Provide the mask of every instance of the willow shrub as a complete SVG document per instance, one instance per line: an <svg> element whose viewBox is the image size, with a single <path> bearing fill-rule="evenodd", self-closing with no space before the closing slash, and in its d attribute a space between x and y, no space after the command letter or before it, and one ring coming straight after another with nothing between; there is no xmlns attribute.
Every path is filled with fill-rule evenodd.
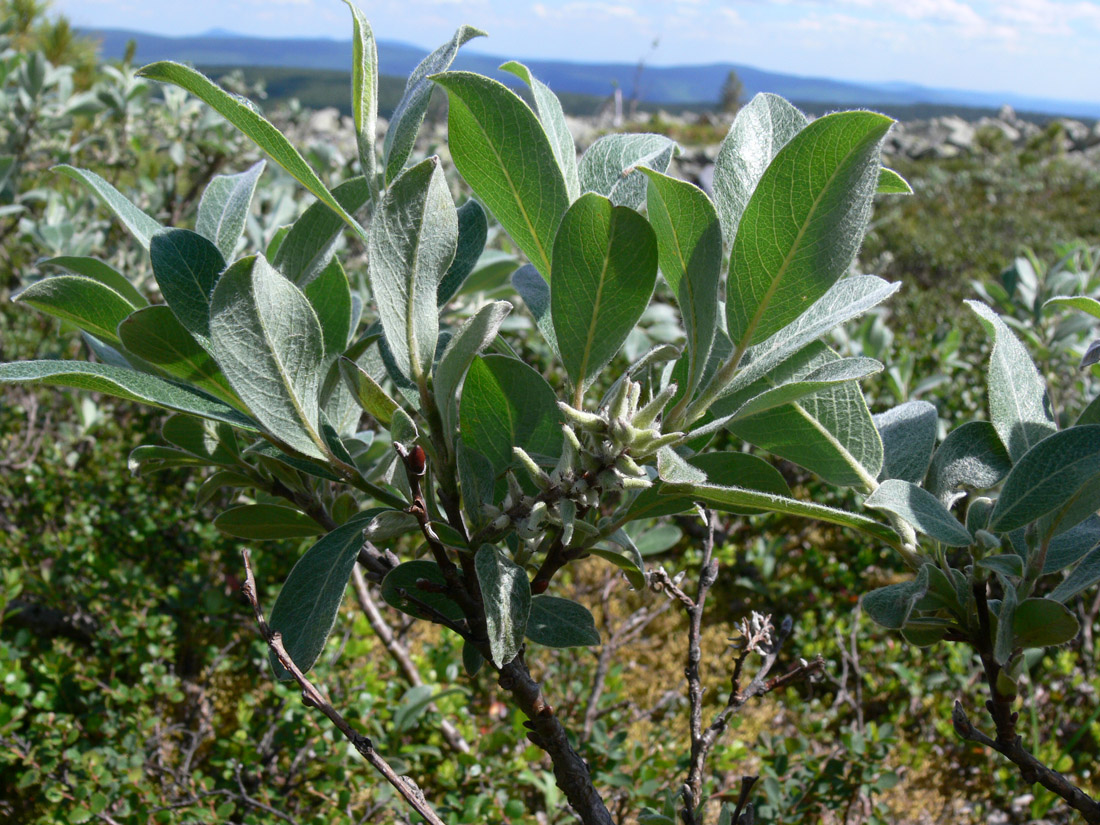
<svg viewBox="0 0 1100 825"><path fill-rule="evenodd" d="M899 285L849 271L867 229L876 193L908 193L906 181L881 165L880 150L892 121L868 110L836 113L811 121L781 98L760 94L737 115L716 162L713 197L667 173L677 145L661 135L607 135L578 158L557 98L520 63L504 66L531 87L534 109L496 79L449 68L461 45L482 32L465 26L417 68L377 150L377 54L369 25L354 7L353 111L363 174L329 189L303 157L254 107L181 64L152 63L140 75L184 88L210 105L299 181L318 201L263 252L236 257L261 165L212 180L201 200L195 231L163 227L91 170L58 168L93 191L148 252L163 303L150 304L123 274L91 258L25 288L16 299L82 329L95 361L32 361L0 365L0 381L43 383L101 392L176 412L163 425L164 446L141 446L130 455L130 468L213 467L199 500L226 486L250 496L215 519L222 530L247 538L319 536L291 572L269 615L289 659L271 659L279 679L310 671L333 628L349 576L376 583L390 606L461 636L466 671L490 667L528 718L529 738L551 755L558 784L585 823L611 820L565 728L527 671L528 644L562 648L598 645L601 639L587 607L552 593L559 570L593 555L620 568L636 588L647 584L646 564L623 527L705 509L743 515L772 511L839 524L895 549L913 570L913 579L864 594L867 613L914 645L965 644L980 656L989 685L996 737L982 735L958 706L955 723L960 734L996 748L1097 822L1097 804L1023 750L1015 733L1016 682L1026 649L1068 643L1080 629L1067 603L1100 578L1100 404L1092 403L1071 428L1059 430L1039 374L1009 328L985 304L971 303L993 341L989 370L989 420L962 424L936 449L936 410L918 401L872 417L858 380L883 368L874 358L840 358L820 337L892 296ZM555 362L526 364L501 329L514 304L486 302L461 324L450 324L449 305L484 252L491 215L527 260L510 279ZM650 303L660 276L676 303L684 332L683 346L658 345L615 376L606 370ZM448 95L449 155L474 196L456 209L440 158L413 153L434 84ZM874 517L798 499L762 453L794 461L832 486L857 490ZM339 233L350 231L367 250L368 265L350 278L332 250ZM722 429L755 451L708 449ZM387 544L411 533L420 549L399 559ZM1090 312L1100 306L1082 297L1073 306Z"/></svg>

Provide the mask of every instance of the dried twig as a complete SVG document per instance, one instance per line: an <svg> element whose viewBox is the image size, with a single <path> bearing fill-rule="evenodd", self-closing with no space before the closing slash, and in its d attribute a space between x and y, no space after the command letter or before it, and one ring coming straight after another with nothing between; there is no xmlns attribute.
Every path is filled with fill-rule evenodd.
<svg viewBox="0 0 1100 825"><path fill-rule="evenodd" d="M336 710L322 693L304 674L293 661L282 643L281 634L273 631L267 623L259 603L248 549L244 549L243 555L247 579L241 588L253 609L262 635L279 662L291 675L301 690L304 705L319 709L340 731L363 757L392 785L411 807L431 825L445 825L426 800L421 790L411 778L398 775L393 769L374 749L371 740L354 729L348 721Z"/></svg>

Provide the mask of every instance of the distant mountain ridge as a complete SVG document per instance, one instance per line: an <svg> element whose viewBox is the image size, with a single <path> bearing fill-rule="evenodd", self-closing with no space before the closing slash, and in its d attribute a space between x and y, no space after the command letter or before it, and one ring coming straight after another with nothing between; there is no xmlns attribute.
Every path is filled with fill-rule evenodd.
<svg viewBox="0 0 1100 825"><path fill-rule="evenodd" d="M867 84L771 72L740 64L719 63L703 65L647 66L641 76L639 100L675 106L718 100L722 85L731 69L737 72L748 96L765 90L793 100L850 106L934 104L995 109L1006 104L1020 110L1089 119L1100 118L1100 103L1033 97L1013 94L942 89L901 82ZM352 52L350 40L251 37L219 29L195 36L171 37L118 29L84 29L82 33L101 41L101 54L107 58L121 58L130 39L137 40L137 61L173 60L203 66L269 66L348 71ZM631 95L637 65L625 63L591 63L535 59L524 61L536 76L556 91L608 97L617 84L626 95ZM379 40L378 47L381 73L406 77L427 53L426 49L400 42ZM520 82L512 75L498 70L499 65L511 59L472 51L466 46L455 62L455 68L480 72L516 87Z"/></svg>

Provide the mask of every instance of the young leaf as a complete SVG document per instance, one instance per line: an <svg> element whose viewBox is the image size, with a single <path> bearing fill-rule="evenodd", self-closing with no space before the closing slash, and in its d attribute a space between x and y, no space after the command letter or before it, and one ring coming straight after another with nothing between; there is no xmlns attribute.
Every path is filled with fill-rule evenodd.
<svg viewBox="0 0 1100 825"><path fill-rule="evenodd" d="M486 627L492 660L495 665L502 667L514 659L523 643L530 613L532 599L529 581L524 569L505 557L495 546L484 544L477 552L474 559L476 572L482 595L486 618Z"/></svg>
<svg viewBox="0 0 1100 825"><path fill-rule="evenodd" d="M412 150L427 109L432 89L431 81L440 79L432 76L448 70L460 47L473 38L487 35L483 31L463 24L458 29L452 39L426 57L414 70L408 80L404 94L394 111L384 141L384 171L387 185L400 174Z"/></svg>
<svg viewBox="0 0 1100 825"><path fill-rule="evenodd" d="M1016 647L1032 648L1061 645L1073 640L1077 635L1080 628L1077 618L1065 605L1051 599L1041 598L1029 598L1021 602L1016 609L1013 620L1013 628Z"/></svg>
<svg viewBox="0 0 1100 825"><path fill-rule="evenodd" d="M798 500L790 497L733 486L720 486L708 484L675 485L666 484L663 491L667 494L689 495L696 501L719 508L749 508L804 517L852 528L862 531L894 547L898 546L899 541L897 535L887 527L867 517L807 501Z"/></svg>
<svg viewBox="0 0 1100 825"><path fill-rule="evenodd" d="M1086 425L1058 432L1039 442L1020 458L1006 478L990 520L989 530L1007 532L1027 524L1055 510L1063 512L1071 509L1080 495L1092 493L1091 484L1100 474L1100 425ZM1078 521L1090 514L1090 508L1084 508ZM1068 529L1073 524L1063 524L1061 529ZM1095 512L1097 504L1091 504L1091 512Z"/></svg>
<svg viewBox="0 0 1100 825"><path fill-rule="evenodd" d="M578 170L581 192L594 192L609 198L614 205L639 210L645 205L647 180L639 170L642 166L664 174L679 146L669 138L658 134L613 134L598 138L582 156Z"/></svg>
<svg viewBox="0 0 1100 825"><path fill-rule="evenodd" d="M226 534L239 538L253 540L278 540L307 537L324 534L324 530L314 520L297 509L292 507L270 504L252 504L233 507L218 515L213 522L214 526Z"/></svg>
<svg viewBox="0 0 1100 825"><path fill-rule="evenodd" d="M973 543L973 538L963 525L958 522L936 497L911 482L898 479L889 479L882 482L878 487L865 501L865 506L885 511L900 517L924 534L948 546L965 547Z"/></svg>
<svg viewBox="0 0 1100 825"><path fill-rule="evenodd" d="M955 497L955 490L963 484L978 489L988 489L999 483L1012 468L1012 462L993 425L986 421L975 421L964 424L951 431L934 454L926 476L925 488L949 507Z"/></svg>
<svg viewBox="0 0 1100 825"><path fill-rule="evenodd" d="M236 466L239 449L233 429L224 424L216 423L181 414L169 416L162 426L161 431L162 435L167 442L209 463Z"/></svg>
<svg viewBox="0 0 1100 825"><path fill-rule="evenodd" d="M385 511L379 508L366 511L321 538L296 563L273 606L269 619L270 629L281 634L283 643L294 664L305 673L318 659L335 622L345 589L363 543L363 530L376 515ZM283 681L291 676L277 661L271 653L269 659L277 677Z"/></svg>
<svg viewBox="0 0 1100 825"><path fill-rule="evenodd" d="M459 431L466 446L488 459L496 476L514 463L512 448L517 445L533 456L556 458L560 454L563 437L561 430L562 419L555 394L540 374L518 359L502 355L476 357L470 365L463 386L459 415Z"/></svg>
<svg viewBox="0 0 1100 825"><path fill-rule="evenodd" d="M869 218L879 166L880 146L893 120L871 112L848 112L827 115L812 122L781 149L758 182L741 219L731 254L726 307L729 336L739 350L764 340L790 323L821 297L847 270L862 241Z"/></svg>
<svg viewBox="0 0 1100 825"><path fill-rule="evenodd" d="M535 643L554 648L582 647L600 645L601 639L592 615L585 607L572 600L544 595L539 595L531 598L530 613L526 628L526 637Z"/></svg>
<svg viewBox="0 0 1100 825"><path fill-rule="evenodd" d="M1015 588L1011 586L1004 586L1004 597L997 618L996 635L994 645L994 658L999 664L1004 665L1008 663L1016 646L1014 635L1014 622L1016 610L1019 606ZM1014 557L1019 560L1018 556Z"/></svg>
<svg viewBox="0 0 1100 825"><path fill-rule="evenodd" d="M484 210L477 201L470 199L457 209L458 233L458 240L454 259L439 284L437 292L437 305L442 308L459 291L480 260L487 239L488 223Z"/></svg>
<svg viewBox="0 0 1100 825"><path fill-rule="evenodd" d="M929 565L924 565L913 580L876 589L864 595L861 600L862 607L871 619L881 626L893 630L901 630L908 620L914 606L924 595L928 588L929 578Z"/></svg>
<svg viewBox="0 0 1100 825"><path fill-rule="evenodd" d="M417 383L431 370L438 337L437 289L454 257L458 238L457 214L438 157L433 156L404 172L385 194L371 223L369 248L370 280L389 347L399 369Z"/></svg>
<svg viewBox="0 0 1100 825"><path fill-rule="evenodd" d="M169 229L154 236L150 244L150 253L153 272L165 301L185 329L205 347L209 347L210 329L210 303L219 277L226 266L224 258L213 243L197 233L181 229Z"/></svg>
<svg viewBox="0 0 1100 825"><path fill-rule="evenodd" d="M366 240L366 233L356 220L344 209L299 152L282 133L260 114L251 102L227 92L196 70L175 62L163 61L147 65L138 71L139 76L166 83L170 83L190 92L209 105L258 146L297 180L312 194L336 213L362 238Z"/></svg>
<svg viewBox="0 0 1100 825"><path fill-rule="evenodd" d="M1092 317L1100 319L1100 302L1093 298L1085 296L1059 296L1047 300L1043 305L1044 310L1049 307L1053 307L1061 309L1066 307L1078 310L1084 312Z"/></svg>
<svg viewBox="0 0 1100 825"><path fill-rule="evenodd" d="M149 302L145 297L133 284L114 268L97 259L89 257L61 256L40 261L37 266L57 266L71 273L93 279L112 289L123 297L135 308L147 306Z"/></svg>
<svg viewBox="0 0 1100 825"><path fill-rule="evenodd" d="M688 464L704 473L708 485L733 486L785 496L791 496L790 488L781 473L765 460L749 453L720 451L699 454L688 459ZM692 508L694 501L689 497L678 498L664 494L663 484L657 483L642 492L630 507L631 520L654 518L687 511ZM718 509L741 515L756 515L766 511L757 508L714 506Z"/></svg>
<svg viewBox="0 0 1100 825"><path fill-rule="evenodd" d="M215 244L225 260L231 260L244 228L255 189L266 162L261 160L242 173L231 175L220 175L213 178L205 189L198 208L195 231Z"/></svg>
<svg viewBox="0 0 1100 825"><path fill-rule="evenodd" d="M226 404L190 387L150 375L114 366L78 361L62 361L44 360L0 364L0 383L30 383L69 387L103 393L124 399L224 422L239 428L254 431L258 430L255 422Z"/></svg>
<svg viewBox="0 0 1100 825"><path fill-rule="evenodd" d="M938 423L936 408L930 403L918 400L906 402L886 412L873 416L873 420L883 442L884 458L880 479L899 479L917 484L923 479L928 468L936 438Z"/></svg>
<svg viewBox="0 0 1100 825"><path fill-rule="evenodd" d="M988 370L988 396L991 421L1013 461L1017 461L1041 440L1053 433L1056 429L1044 383L1025 348L993 310L981 302L967 300L966 304L975 312L993 341Z"/></svg>
<svg viewBox="0 0 1100 825"><path fill-rule="evenodd" d="M471 363L495 338L502 323L513 306L504 300L485 305L457 331L448 344L435 369L433 386L445 433L452 433L458 410L458 391Z"/></svg>
<svg viewBox="0 0 1100 825"><path fill-rule="evenodd" d="M565 183L546 134L534 114L521 99L503 85L486 77L466 72L448 72L433 79L447 91L449 99L448 129L450 150L456 168L480 199L544 277L550 279L552 246L559 222L569 204Z"/></svg>
<svg viewBox="0 0 1100 825"><path fill-rule="evenodd" d="M242 406L239 398L211 356L181 324L172 311L165 305L153 305L135 311L118 325L118 336L127 351L162 370L171 376L195 385L235 406Z"/></svg>
<svg viewBox="0 0 1100 825"><path fill-rule="evenodd" d="M299 286L306 284L321 272L331 259L334 245L343 227L343 221L324 203L317 202L310 205L291 227L275 252L272 265L287 278ZM332 194L348 213L354 216L371 198L370 188L365 178L360 176L345 181L334 188Z"/></svg>
<svg viewBox="0 0 1100 825"><path fill-rule="evenodd" d="M646 220L631 209L613 206L607 198L589 192L577 200L563 216L554 244L551 286L551 313L563 363L575 387L578 403L583 390L617 352L647 306L655 285L657 269L657 244L655 235Z"/></svg>
<svg viewBox="0 0 1100 825"><path fill-rule="evenodd" d="M58 172L84 185L112 211L119 220L141 245L145 249L149 248L152 236L163 229L159 223L137 207L114 187L96 173L63 164L53 167L52 171Z"/></svg>
<svg viewBox="0 0 1100 825"><path fill-rule="evenodd" d="M700 383L710 353L718 323L718 288L723 254L721 232L714 206L703 192L693 185L643 168L642 172L648 176L647 212L657 239L660 269L677 300L687 337L688 375L681 392L689 397Z"/></svg>
<svg viewBox="0 0 1100 825"><path fill-rule="evenodd" d="M27 304L47 314L71 323L105 341L115 345L120 344L116 331L118 325L134 310L134 306L125 298L113 289L96 280L76 275L56 275L31 284L16 295L13 300Z"/></svg>
<svg viewBox="0 0 1100 825"><path fill-rule="evenodd" d="M318 396L323 350L322 334L317 316L301 291L271 267L262 256L239 260L223 274L214 291L210 307L210 349L230 384L251 412L272 435L308 457L325 458L327 448L320 434Z"/></svg>
<svg viewBox="0 0 1100 825"><path fill-rule="evenodd" d="M528 67L516 61L511 61L500 66L501 70L514 74L526 83L531 89L538 116L548 136L563 176L570 203L580 196L580 184L578 174L576 148L560 102L550 88L533 76Z"/></svg>
<svg viewBox="0 0 1100 825"><path fill-rule="evenodd" d="M378 62L377 45L369 22L352 0L345 0L353 16L352 111L362 171L368 181L373 181L376 174L377 159L375 145L377 129L378 89Z"/></svg>
<svg viewBox="0 0 1100 825"><path fill-rule="evenodd" d="M713 189L717 210L721 221L723 238L727 247L732 246L741 217L761 177L777 153L808 124L805 115L781 97L768 93L760 93L739 111L719 150L714 166Z"/></svg>

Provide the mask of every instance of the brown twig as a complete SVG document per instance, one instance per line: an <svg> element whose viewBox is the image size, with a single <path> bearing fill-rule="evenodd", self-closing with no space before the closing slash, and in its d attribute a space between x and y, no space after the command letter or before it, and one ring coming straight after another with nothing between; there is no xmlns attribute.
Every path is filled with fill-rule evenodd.
<svg viewBox="0 0 1100 825"><path fill-rule="evenodd" d="M411 778L398 775L393 769L374 749L371 740L354 729L351 725L331 704L318 688L312 684L293 661L283 645L281 634L273 631L267 623L259 603L249 553L246 548L243 552L246 577L242 590L252 607L262 635L279 662L291 675L301 690L303 703L320 710L340 731L371 766L375 768L398 792L415 811L431 825L445 825L426 800L421 790Z"/></svg>

